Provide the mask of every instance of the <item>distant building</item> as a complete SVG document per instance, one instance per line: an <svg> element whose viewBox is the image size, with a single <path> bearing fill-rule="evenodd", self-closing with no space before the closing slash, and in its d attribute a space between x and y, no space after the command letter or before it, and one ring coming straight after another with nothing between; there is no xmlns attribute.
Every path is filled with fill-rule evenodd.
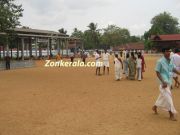
<svg viewBox="0 0 180 135"><path fill-rule="evenodd" d="M67 46L69 50L70 48L71 52L77 53L82 50L84 49L83 45L81 40L73 39L69 39L68 41L68 45Z"/></svg>
<svg viewBox="0 0 180 135"><path fill-rule="evenodd" d="M157 51L161 51L163 49L161 48L169 47L173 49L176 48L180 48L180 34L171 34L167 35L152 35L150 39L150 40L154 42L155 45L153 46L156 50L157 48Z"/></svg>
<svg viewBox="0 0 180 135"><path fill-rule="evenodd" d="M136 42L138 43L129 43L122 45L117 46L113 48L113 51L128 50L144 50L144 43L140 42Z"/></svg>
<svg viewBox="0 0 180 135"><path fill-rule="evenodd" d="M68 56L69 50L68 44L69 45L71 41L74 41L76 45L76 43L82 44L81 43L81 39L79 38L73 37L69 37L69 35L53 31L46 30L42 30L26 28L15 28L14 30L15 34L14 36L15 38L11 45L1 44L0 45L0 60L3 56L3 58L8 54L10 54L12 58L12 55L13 57L12 50L17 50L17 54L16 58L19 59L23 59L21 60L32 58L44 57L43 52L44 49L46 51L45 55L49 58L50 55L50 58L53 54L54 51L57 55L57 53L61 53L62 55L66 54L64 55ZM6 35L6 33L4 33L0 32L0 36ZM13 46L13 48L11 48L9 47ZM9 52L10 50L11 52L11 53Z"/></svg>

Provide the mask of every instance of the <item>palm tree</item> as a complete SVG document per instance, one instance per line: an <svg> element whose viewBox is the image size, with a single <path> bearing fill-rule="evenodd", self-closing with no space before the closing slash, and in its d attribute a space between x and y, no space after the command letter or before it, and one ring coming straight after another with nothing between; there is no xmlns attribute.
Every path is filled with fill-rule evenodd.
<svg viewBox="0 0 180 135"><path fill-rule="evenodd" d="M63 28L62 28L58 30L60 32L58 33L67 34L67 30L66 30Z"/></svg>
<svg viewBox="0 0 180 135"><path fill-rule="evenodd" d="M94 43L95 47L94 45L93 48L97 48L99 43L99 30L97 28L97 24L96 24L92 22L87 26L89 29L88 31L90 32L92 43Z"/></svg>

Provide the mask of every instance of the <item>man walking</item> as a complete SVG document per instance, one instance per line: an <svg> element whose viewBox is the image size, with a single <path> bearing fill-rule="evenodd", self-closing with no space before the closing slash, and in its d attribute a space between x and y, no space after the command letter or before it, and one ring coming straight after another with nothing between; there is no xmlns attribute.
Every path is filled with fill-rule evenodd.
<svg viewBox="0 0 180 135"><path fill-rule="evenodd" d="M161 59L158 60L155 70L158 78L160 82L160 86L159 87L160 93L158 98L155 103L155 104L152 108L156 115L157 113L157 109L158 107L162 108L167 111L168 111L170 116L170 120L176 121L175 116L174 116L176 112L175 108L173 104L172 95L170 90L172 82L172 73L174 72L178 74L180 74L175 68L175 67L171 59L170 58L170 52L171 52L169 48L166 48L162 50L164 55Z"/></svg>

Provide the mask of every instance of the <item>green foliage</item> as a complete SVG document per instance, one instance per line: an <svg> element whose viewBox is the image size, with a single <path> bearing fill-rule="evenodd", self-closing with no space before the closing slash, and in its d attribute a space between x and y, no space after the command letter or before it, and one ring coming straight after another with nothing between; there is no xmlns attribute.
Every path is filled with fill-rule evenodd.
<svg viewBox="0 0 180 135"><path fill-rule="evenodd" d="M60 32L58 33L67 34L67 30L66 30L63 28L62 28L58 30Z"/></svg>
<svg viewBox="0 0 180 135"><path fill-rule="evenodd" d="M71 37L75 37L83 39L83 35L84 36L82 31L81 31L76 28L74 28L74 30L72 34L71 33Z"/></svg>
<svg viewBox="0 0 180 135"><path fill-rule="evenodd" d="M130 36L130 33L128 29L117 27L119 26L113 25L108 25L107 28L101 29L103 30L98 29L98 25L94 23L90 23L87 27L90 29L84 31L84 32L81 31L76 28L74 30L72 34L71 33L71 37L76 37L81 38L84 44L85 49L98 49L102 48L107 49L111 47L109 46L115 46L125 44L131 42L137 42L141 41L141 38L136 36Z"/></svg>
<svg viewBox="0 0 180 135"><path fill-rule="evenodd" d="M0 35L0 43L3 44L7 44L12 43L15 38L16 38L16 34L13 30L15 27L20 25L19 18L22 17L22 11L23 13L22 5L18 5L14 4L14 0L0 0L0 32L3 32L7 34L8 35ZM14 47L12 46L10 45L10 47Z"/></svg>
<svg viewBox="0 0 180 135"><path fill-rule="evenodd" d="M10 29L12 29L19 25L20 25L19 18L22 17L22 13L23 9L22 10L22 5L18 5L14 4L14 0L0 0L0 31L2 32L6 32Z"/></svg>
<svg viewBox="0 0 180 135"><path fill-rule="evenodd" d="M130 35L129 42L134 43L134 42L138 42L142 41L141 37L135 36L131 36Z"/></svg>
<svg viewBox="0 0 180 135"><path fill-rule="evenodd" d="M148 49L152 49L153 45L153 44L150 40L151 35L169 34L175 34L180 33L180 32L179 26L178 19L170 15L172 14L165 12L164 12L162 13L161 13L152 18L151 23L152 25L150 29L144 33L144 37L145 41L144 40L145 48Z"/></svg>
<svg viewBox="0 0 180 135"><path fill-rule="evenodd" d="M152 26L150 30L150 33L153 34L177 34L179 31L179 26L178 19L170 15L172 14L165 12L163 13L161 13L153 18L152 18L151 22Z"/></svg>
<svg viewBox="0 0 180 135"><path fill-rule="evenodd" d="M153 47L153 42L149 40L145 40L144 43L146 51L147 50L151 50Z"/></svg>
<svg viewBox="0 0 180 135"><path fill-rule="evenodd" d="M85 49L95 49L100 47L100 32L98 31L101 31L96 28L99 26L96 26L98 25L92 22L86 27L90 28L84 32L84 45Z"/></svg>
<svg viewBox="0 0 180 135"><path fill-rule="evenodd" d="M108 48L110 46L114 46L123 44L128 43L128 41L130 37L130 33L129 33L128 29L117 27L119 26L113 25L109 25L108 27L104 29L104 32L101 38L102 39L102 43L105 44L107 44Z"/></svg>

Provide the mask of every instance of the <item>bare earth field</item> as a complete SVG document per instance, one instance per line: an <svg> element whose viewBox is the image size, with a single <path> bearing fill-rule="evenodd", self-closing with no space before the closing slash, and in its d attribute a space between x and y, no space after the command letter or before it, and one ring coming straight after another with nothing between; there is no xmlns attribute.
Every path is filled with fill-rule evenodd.
<svg viewBox="0 0 180 135"><path fill-rule="evenodd" d="M114 66L111 59L111 64L110 75L99 76L95 76L95 68L90 68L74 67L64 68L60 67L48 68L43 67L45 61L37 61L37 67L33 68L4 71L0 71L0 135L180 135L180 116L177 122L171 121L170 122L168 113L163 111L159 110L159 115L154 115L151 109L159 93L157 80L154 70L155 64L158 57L152 56L147 56L146 58L147 67L143 81L131 81L124 79L118 82L114 80ZM172 89L175 107L180 113L180 88Z"/></svg>

